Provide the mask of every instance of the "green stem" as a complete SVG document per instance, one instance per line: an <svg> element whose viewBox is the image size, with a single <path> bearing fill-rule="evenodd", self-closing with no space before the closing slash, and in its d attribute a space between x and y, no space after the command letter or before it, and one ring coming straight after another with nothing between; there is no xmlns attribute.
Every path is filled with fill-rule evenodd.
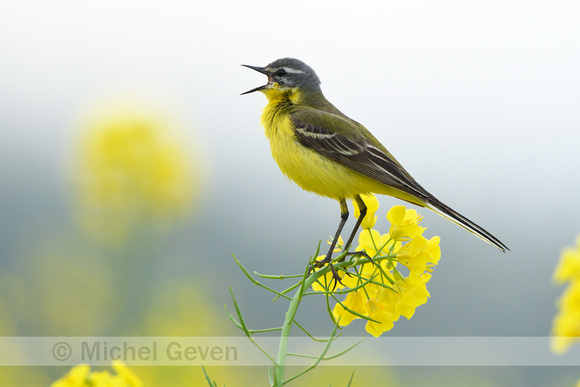
<svg viewBox="0 0 580 387"><path fill-rule="evenodd" d="M306 278L309 268L307 267L302 280L302 285L296 292L290 303L288 311L287 311L281 334L275 373L275 382L274 386L279 387L283 386L285 366L287 355L287 350L288 340L293 321L295 316L305 288ZM317 278L314 273L307 279Z"/></svg>
<svg viewBox="0 0 580 387"><path fill-rule="evenodd" d="M281 333L278 351L278 355L274 367L274 387L282 387L284 384L284 376L286 361L288 354L287 349L292 325L297 312L298 307L305 293L306 289L309 289L318 279L326 274L330 270L330 266L312 273L308 277L309 269L308 265L300 282L300 286L290 301L289 309L286 313L285 320L281 329ZM337 268L344 268L352 265L352 262L344 261L332 263ZM372 261L367 258L362 258L357 261L357 264L369 263ZM381 260L387 257L382 257L377 260ZM368 317L362 317L370 320Z"/></svg>

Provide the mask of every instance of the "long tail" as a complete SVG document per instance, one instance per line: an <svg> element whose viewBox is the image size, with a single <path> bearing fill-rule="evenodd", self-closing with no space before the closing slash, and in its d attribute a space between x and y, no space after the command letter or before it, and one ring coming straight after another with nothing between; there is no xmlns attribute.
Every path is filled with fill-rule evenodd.
<svg viewBox="0 0 580 387"><path fill-rule="evenodd" d="M455 223L477 236L484 241L496 247L504 252L511 250L507 246L498 239L484 229L457 212L448 206L434 198L431 196L425 206L447 219Z"/></svg>

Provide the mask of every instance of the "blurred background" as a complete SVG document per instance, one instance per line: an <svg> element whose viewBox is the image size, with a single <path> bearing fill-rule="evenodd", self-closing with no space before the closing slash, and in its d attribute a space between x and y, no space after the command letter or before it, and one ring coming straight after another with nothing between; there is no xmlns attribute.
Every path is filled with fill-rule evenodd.
<svg viewBox="0 0 580 387"><path fill-rule="evenodd" d="M240 93L265 83L265 77L239 65L263 65L287 55L304 61L318 71L326 97L347 115L364 124L430 192L501 239L512 251L504 254L430 211L421 210L426 237L441 236L442 258L428 286L432 298L411 319L396 322L390 336L549 336L559 289L550 280L561 249L572 244L580 231L580 148L579 3L574 1L536 2L510 0L478 2L444 1L371 1L216 2L104 1L96 3L65 1L21 1L3 5L0 21L0 336L219 336L238 335L224 312L231 285L250 327L280 326L287 305L249 283L235 265L232 252L252 271L285 275L302 272L319 241L334 233L339 217L338 203L303 192L283 177L272 159L259 119L266 98L258 93L239 97ZM358 370L360 386L387 380L399 385L449 385L450 379L483 385L545 385L578 380L578 369L509 367L457 368L391 368ZM147 385L196 385L201 370L153 367L135 369ZM67 368L4 368L0 372L4 385L47 385ZM322 298L304 303L298 317L315 335L329 335L331 327ZM266 385L266 370L210 369L219 385L255 385L258 374ZM305 385L346 384L343 370L320 368ZM381 196L377 229L387 233L386 211L400 201ZM344 329L346 335L365 335L363 320Z"/></svg>

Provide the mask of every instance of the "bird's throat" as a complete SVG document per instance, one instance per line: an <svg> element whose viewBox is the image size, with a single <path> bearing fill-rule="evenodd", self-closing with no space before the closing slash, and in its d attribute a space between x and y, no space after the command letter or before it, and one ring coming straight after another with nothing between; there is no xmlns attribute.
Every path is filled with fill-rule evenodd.
<svg viewBox="0 0 580 387"><path fill-rule="evenodd" d="M300 100L300 93L298 88L288 88L279 86L276 82L274 84L267 88L262 91L266 96L268 100L269 104L286 103L288 102L294 104L298 103Z"/></svg>

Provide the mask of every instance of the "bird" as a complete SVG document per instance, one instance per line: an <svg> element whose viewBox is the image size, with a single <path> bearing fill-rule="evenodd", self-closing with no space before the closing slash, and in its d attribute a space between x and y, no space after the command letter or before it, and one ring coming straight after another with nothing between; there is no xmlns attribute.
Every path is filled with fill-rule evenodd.
<svg viewBox="0 0 580 387"><path fill-rule="evenodd" d="M268 76L266 84L240 94L244 95L260 91L267 97L267 104L263 110L260 120L270 144L272 156L284 175L303 189L339 201L341 213L339 225L325 258L316 262L316 267L320 267L332 261L332 254L349 215L346 199L355 201L361 213L344 247L347 252L366 214L367 208L360 195L373 193L391 196L421 207L425 207L462 227L504 252L509 251L507 246L487 231L439 200L419 184L381 143L361 124L345 115L326 99L321 88L321 81L313 69L301 60L287 57L278 59L263 67L247 65L241 65ZM334 278L339 280L334 270Z"/></svg>

